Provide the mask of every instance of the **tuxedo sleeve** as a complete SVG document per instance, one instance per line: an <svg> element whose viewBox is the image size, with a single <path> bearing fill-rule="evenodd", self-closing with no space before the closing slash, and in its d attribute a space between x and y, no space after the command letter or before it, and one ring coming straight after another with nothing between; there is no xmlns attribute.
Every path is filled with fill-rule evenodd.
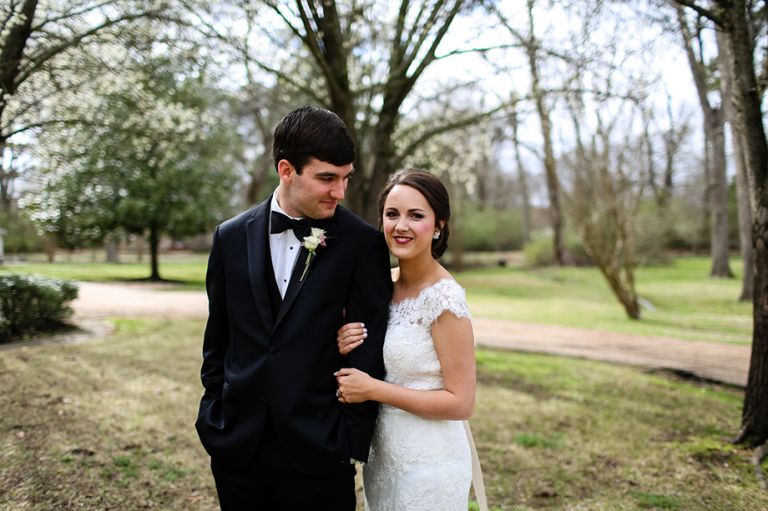
<svg viewBox="0 0 768 511"><path fill-rule="evenodd" d="M351 352L348 358L349 366L357 368L380 380L384 378L383 346L388 320L388 309L392 291L392 284L389 260L389 252L382 234L376 233L358 263L353 275L351 290L346 308L347 312L346 322L364 322L368 331L368 336L364 343ZM378 411L378 403L372 401L351 405L342 405L349 449L351 458L361 461L367 461L369 448L372 437Z"/></svg>
<svg viewBox="0 0 768 511"><path fill-rule="evenodd" d="M229 343L229 336L227 312L225 297L225 284L224 267L221 252L221 242L218 226L215 231L206 274L206 288L209 305L209 314L204 334L203 345L203 360L201 372L201 378L206 396L217 396L221 393L224 381L224 362Z"/></svg>

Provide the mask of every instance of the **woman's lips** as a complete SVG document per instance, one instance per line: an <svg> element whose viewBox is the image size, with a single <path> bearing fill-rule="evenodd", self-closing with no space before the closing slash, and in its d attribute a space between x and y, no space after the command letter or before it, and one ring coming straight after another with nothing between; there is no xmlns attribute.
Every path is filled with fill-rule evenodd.
<svg viewBox="0 0 768 511"><path fill-rule="evenodd" d="M393 236L394 241L399 244L406 244L412 240L412 238L406 237L395 236L394 238Z"/></svg>

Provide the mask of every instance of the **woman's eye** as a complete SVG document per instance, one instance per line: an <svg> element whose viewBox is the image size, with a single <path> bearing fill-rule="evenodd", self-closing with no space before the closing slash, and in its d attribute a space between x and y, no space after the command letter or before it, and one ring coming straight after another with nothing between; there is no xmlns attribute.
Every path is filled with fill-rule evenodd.
<svg viewBox="0 0 768 511"><path fill-rule="evenodd" d="M422 219L424 216L421 214L415 213L410 216L415 219Z"/></svg>
<svg viewBox="0 0 768 511"><path fill-rule="evenodd" d="M393 218L397 217L397 213L395 212L388 212L384 215L388 218Z"/></svg>

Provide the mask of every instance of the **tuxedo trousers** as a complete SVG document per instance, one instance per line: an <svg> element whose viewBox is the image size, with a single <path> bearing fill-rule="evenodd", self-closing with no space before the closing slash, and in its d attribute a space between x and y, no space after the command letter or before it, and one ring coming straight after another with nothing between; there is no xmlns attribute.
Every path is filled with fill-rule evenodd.
<svg viewBox="0 0 768 511"><path fill-rule="evenodd" d="M287 461L280 448L277 436L269 419L256 456L253 462L245 466L233 466L220 459L211 458L211 467L217 490L221 511L275 511L279 510L292 511L300 510L313 511L355 511L356 506L355 483L355 468L353 464L331 467L322 475L310 475L303 473Z"/></svg>

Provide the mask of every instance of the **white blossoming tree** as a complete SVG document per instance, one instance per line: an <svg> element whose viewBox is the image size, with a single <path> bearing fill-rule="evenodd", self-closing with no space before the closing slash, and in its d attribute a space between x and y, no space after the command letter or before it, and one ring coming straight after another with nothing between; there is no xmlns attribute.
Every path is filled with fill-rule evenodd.
<svg viewBox="0 0 768 511"><path fill-rule="evenodd" d="M54 233L60 241L69 245L102 240L106 234L117 232L145 235L148 239L151 255L151 280L160 280L158 250L161 235L180 237L202 233L227 214L236 179L232 170L237 167L229 158L232 133L211 114L213 92L204 86L205 76L200 68L179 69L179 55L149 59L144 54L132 68L124 68L121 72L126 79L116 83L107 77L88 90L90 98L82 104L63 108L61 114L92 120L50 129L40 135L37 156L41 164L38 178L41 192L30 195L27 206L35 211L34 217L46 231Z"/></svg>
<svg viewBox="0 0 768 511"><path fill-rule="evenodd" d="M20 0L0 2L0 155L4 155L11 140L15 137L38 132L45 127L68 122L73 119L58 116L55 106L63 101L78 101L74 95L96 75L103 73L105 69L119 67L121 62L114 59L112 54L101 52L98 43L119 41L130 30L136 30L136 22L149 17L159 17L164 13L168 2L148 2L141 0L119 0L107 2L100 0ZM7 210L10 205L13 180L17 175L15 169L7 165L0 168L0 209Z"/></svg>

